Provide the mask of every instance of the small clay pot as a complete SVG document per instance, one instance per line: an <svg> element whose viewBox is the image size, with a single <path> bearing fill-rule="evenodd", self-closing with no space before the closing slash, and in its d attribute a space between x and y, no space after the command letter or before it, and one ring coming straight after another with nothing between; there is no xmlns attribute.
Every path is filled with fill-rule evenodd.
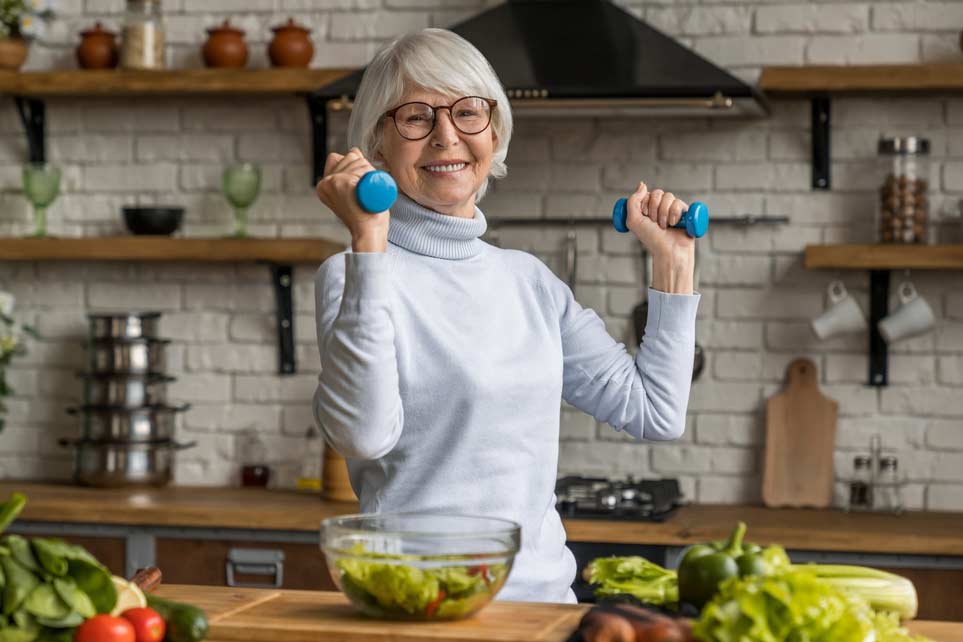
<svg viewBox="0 0 963 642"><path fill-rule="evenodd" d="M244 31L230 25L228 20L225 20L222 25L207 30L209 36L202 50L203 60L208 67L223 68L240 68L246 65L248 57L248 51L244 38Z"/></svg>
<svg viewBox="0 0 963 642"><path fill-rule="evenodd" d="M84 31L80 34L82 39L76 50L77 61L80 68L87 69L110 69L118 66L119 52L115 39L117 34L103 28L100 22L96 22L93 29Z"/></svg>
<svg viewBox="0 0 963 642"><path fill-rule="evenodd" d="M27 43L23 38L17 37L0 38L0 69L11 70L18 70L24 63L27 57L29 49Z"/></svg>
<svg viewBox="0 0 963 642"><path fill-rule="evenodd" d="M273 66L278 67L307 67L311 62L314 52L313 45L309 35L310 30L295 23L293 19L289 19L286 24L271 28L275 35L270 44L268 50L269 57Z"/></svg>

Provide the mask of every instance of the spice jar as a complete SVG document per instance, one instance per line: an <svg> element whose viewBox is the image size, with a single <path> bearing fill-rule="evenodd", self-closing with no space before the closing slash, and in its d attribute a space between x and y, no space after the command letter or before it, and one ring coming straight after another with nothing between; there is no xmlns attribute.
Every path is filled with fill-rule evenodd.
<svg viewBox="0 0 963 642"><path fill-rule="evenodd" d="M127 0L127 7L123 29L120 66L127 69L165 69L165 32L162 17L160 0Z"/></svg>
<svg viewBox="0 0 963 642"><path fill-rule="evenodd" d="M876 224L878 243L927 244L929 231L928 201L929 171L929 140L914 136L879 139L878 152L883 180L880 190L880 199Z"/></svg>
<svg viewBox="0 0 963 642"><path fill-rule="evenodd" d="M898 513L902 511L901 484L898 471L898 459L894 456L885 456L880 459L879 466L879 476L877 482L877 491L874 498L874 507L880 510Z"/></svg>
<svg viewBox="0 0 963 642"><path fill-rule="evenodd" d="M857 455L853 461L853 475L849 485L850 492L848 506L850 510L864 510L871 509L873 505L873 485L872 462L870 457L863 455Z"/></svg>
<svg viewBox="0 0 963 642"><path fill-rule="evenodd" d="M109 30L104 29L100 22L96 22L93 28L81 32L81 41L76 50L78 66L83 69L110 69L117 66L119 58L118 48L115 40L116 34Z"/></svg>
<svg viewBox="0 0 963 642"><path fill-rule="evenodd" d="M248 58L248 50L244 40L244 31L231 25L227 19L222 25L207 30L209 36L202 50L203 60L208 67L223 68L239 68L245 66Z"/></svg>

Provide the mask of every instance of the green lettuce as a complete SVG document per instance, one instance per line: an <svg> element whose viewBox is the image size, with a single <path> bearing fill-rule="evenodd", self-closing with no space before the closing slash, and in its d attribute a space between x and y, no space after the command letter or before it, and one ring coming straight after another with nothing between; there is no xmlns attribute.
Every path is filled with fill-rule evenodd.
<svg viewBox="0 0 963 642"><path fill-rule="evenodd" d="M731 578L722 584L719 592L705 608L693 631L697 638L723 642L872 642L876 637L873 611L864 601L847 595L808 571L788 569L772 575Z"/></svg>
<svg viewBox="0 0 963 642"><path fill-rule="evenodd" d="M589 579L591 583L600 585L595 591L596 597L624 594L630 594L644 602L657 605L678 603L678 584L676 572L662 567L642 557L637 556L619 557L598 558L592 561Z"/></svg>
<svg viewBox="0 0 963 642"><path fill-rule="evenodd" d="M508 567L504 564L469 566L458 565L435 568L420 568L415 565L420 558L410 555L396 555L368 552L356 545L350 553L358 557L338 559L336 565L340 572L342 590L368 614L380 617L451 619L461 617L475 611L489 601L500 588L507 577Z"/></svg>

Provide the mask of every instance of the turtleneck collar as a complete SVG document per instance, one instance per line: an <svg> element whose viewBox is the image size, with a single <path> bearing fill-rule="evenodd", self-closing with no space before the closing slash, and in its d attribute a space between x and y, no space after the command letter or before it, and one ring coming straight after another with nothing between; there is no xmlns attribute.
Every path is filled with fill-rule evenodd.
<svg viewBox="0 0 963 642"><path fill-rule="evenodd" d="M481 210L476 205L474 218L469 219L442 214L424 207L399 192L398 198L390 209L390 220L388 236L389 242L419 254L445 259L455 260L471 258L481 252L485 244L479 239L487 230L487 222Z"/></svg>

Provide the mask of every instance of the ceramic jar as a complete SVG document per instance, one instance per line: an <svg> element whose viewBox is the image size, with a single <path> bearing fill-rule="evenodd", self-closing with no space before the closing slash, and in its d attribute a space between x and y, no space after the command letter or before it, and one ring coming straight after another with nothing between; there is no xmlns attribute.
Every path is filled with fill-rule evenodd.
<svg viewBox="0 0 963 642"><path fill-rule="evenodd" d="M119 51L116 41L116 34L109 30L104 29L101 23L97 22L92 29L81 32L81 41L76 50L76 56L79 67L83 69L111 69L117 66L119 59Z"/></svg>
<svg viewBox="0 0 963 642"><path fill-rule="evenodd" d="M307 67L311 62L314 52L313 44L310 38L310 30L295 23L293 19L289 19L287 23L272 28L274 36L269 46L268 52L272 65L276 67Z"/></svg>
<svg viewBox="0 0 963 642"><path fill-rule="evenodd" d="M242 68L247 64L248 51L244 38L244 31L231 25L227 19L219 26L207 30L208 38L202 50L203 60L208 67L223 68Z"/></svg>
<svg viewBox="0 0 963 642"><path fill-rule="evenodd" d="M0 69L9 70L18 70L24 63L27 57L29 50L27 42L23 38L11 36L11 37L0 38Z"/></svg>

